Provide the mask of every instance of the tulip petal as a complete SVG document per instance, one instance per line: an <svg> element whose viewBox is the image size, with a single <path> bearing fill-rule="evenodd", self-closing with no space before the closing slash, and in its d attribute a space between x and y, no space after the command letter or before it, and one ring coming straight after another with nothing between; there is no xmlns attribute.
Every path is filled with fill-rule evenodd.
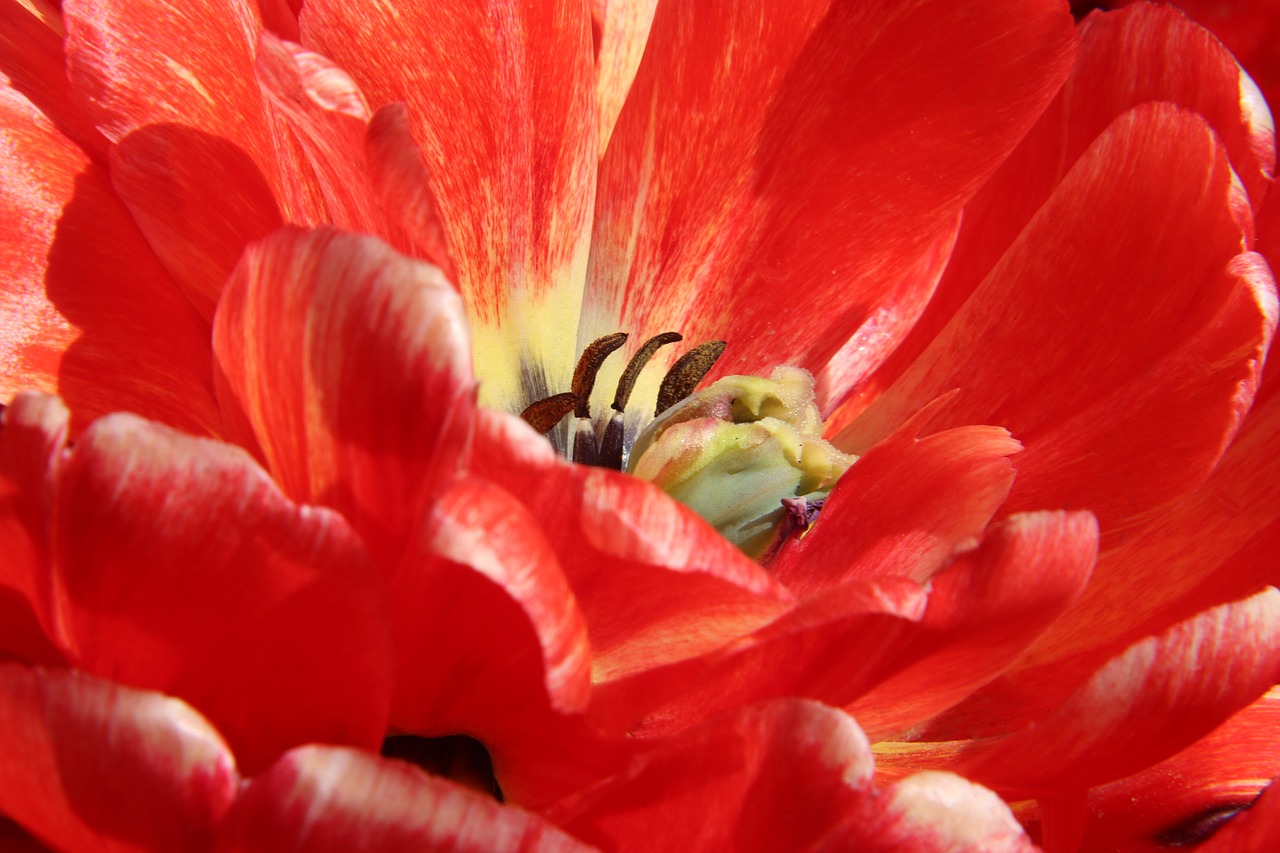
<svg viewBox="0 0 1280 853"><path fill-rule="evenodd" d="M56 472L60 464L68 429L69 414L60 399L26 392L16 397L0 416L0 552L6 556L0 563L0 656L41 663L53 664L67 662L58 647L65 644L54 615L52 582L48 570L50 531L48 522Z"/></svg>
<svg viewBox="0 0 1280 853"><path fill-rule="evenodd" d="M996 6L986 2L872 2L716 3L685 0L660 3L637 75L602 163L585 316L578 343L621 328L640 339L674 329L694 341L726 339L731 348L714 373L766 373L780 361L818 370L852 338L878 350L881 331L903 329L919 306L919 266L969 198L1026 132L1068 73L1075 45L1071 20L1062 4L1027 0ZM652 406L657 382L642 379L633 399ZM849 389L818 387L826 412Z"/></svg>
<svg viewBox="0 0 1280 853"><path fill-rule="evenodd" d="M657 5L657 0L599 0L593 3L594 23L597 33L597 74L596 93L599 115L599 150L602 158L607 147L617 118L622 109L643 55Z"/></svg>
<svg viewBox="0 0 1280 853"><path fill-rule="evenodd" d="M900 576L925 583L963 541L979 537L1008 493L1015 474L1008 458L1022 448L1005 430L994 427L962 427L917 439L917 435L937 408L931 407L863 456L844 474L826 502L814 527L802 538L787 545L770 565L771 573L800 598L848 580Z"/></svg>
<svg viewBox="0 0 1280 853"><path fill-rule="evenodd" d="M219 836L217 851L291 851L306 853L361 851L388 853L424 850L463 853L585 853L590 849L538 817L427 774L408 764L379 758L355 750L321 746L308 746L293 750L248 783L229 814Z"/></svg>
<svg viewBox="0 0 1280 853"><path fill-rule="evenodd" d="M405 101L414 137L421 149L432 194L438 202L474 337L482 403L514 413L547 394L567 390L577 357L576 324L582 299L598 151L591 30L586 0L565 0L536 4L458 0L428 4L397 0L357 6L343 0L307 0L301 19L304 41L348 70L373 104Z"/></svg>
<svg viewBox="0 0 1280 853"><path fill-rule="evenodd" d="M261 23L257 4L249 0L66 0L68 73L74 92L114 147L111 152L111 180L158 256L203 316L211 316L221 288L246 243L265 235L286 220L310 224L327 219L321 193L297 166L299 154L264 102L254 74L254 55Z"/></svg>
<svg viewBox="0 0 1280 853"><path fill-rule="evenodd" d="M247 771L257 770L289 747L313 741L378 746L385 730L391 691L390 652L382 583L359 540L335 512L292 505L241 450L220 443L187 437L128 415L112 415L93 424L61 467L53 536L61 608L84 669L133 686L164 691L188 701L219 727Z"/></svg>
<svg viewBox="0 0 1280 853"><path fill-rule="evenodd" d="M6 259L6 273L0 293L5 320L0 326L0 398L7 400L20 389L60 393L72 408L74 432L79 432L93 417L124 408L196 433L218 432L220 421L213 395L207 329L158 263L108 184L106 171L57 130L34 106L14 90L0 87L0 143L6 152L0 163L0 255Z"/></svg>
<svg viewBox="0 0 1280 853"><path fill-rule="evenodd" d="M1198 740L1261 695L1280 678L1280 591L1270 588L1250 598L1213 609L1135 645L1106 664L1045 719L961 760L959 772L1005 793L1035 795L1096 786L1150 766Z"/></svg>
<svg viewBox="0 0 1280 853"><path fill-rule="evenodd" d="M1038 853L1039 849L1031 842L1005 803L994 793L953 774L941 772L924 772L903 779L887 790L877 813L857 815L826 837L816 849L823 851L934 851L950 853Z"/></svg>
<svg viewBox="0 0 1280 853"><path fill-rule="evenodd" d="M562 716L584 710L590 697L590 653L584 621L554 554L524 507L500 488L481 479L465 479L441 492L430 508L417 537L391 582L391 617L398 673L392 711L392 725L400 730L428 736L464 733L481 740L491 753L497 777L509 797L535 787L543 797L549 782L534 787L528 778L550 771L567 777L582 771L590 779L595 757L565 750L539 768L531 755L576 733ZM573 764L589 765L580 771Z"/></svg>
<svg viewBox="0 0 1280 853"><path fill-rule="evenodd" d="M1055 102L965 210L963 226L952 259L934 297L910 334L875 378L863 400L852 400L838 418L841 427L909 367L978 287L1079 158L1112 121L1132 107L1150 101L1172 101L1200 113L1218 133L1257 213L1274 165L1274 131L1265 112L1252 106L1250 87L1233 59L1219 43L1174 8L1145 2L1123 12L1090 16L1080 27L1080 52L1074 72Z"/></svg>
<svg viewBox="0 0 1280 853"><path fill-rule="evenodd" d="M1274 735L1280 725L1280 688L1274 690L1180 753L1139 773L1092 790L1089 795L1089 814L1082 849L1142 850L1162 846L1192 845L1222 826L1223 820L1231 821L1213 837L1227 845L1236 832L1248 833L1264 809L1274 810L1274 793L1254 803L1259 791L1271 777L1280 772L1280 744ZM1265 849L1264 844L1237 848L1243 851ZM1197 849L1216 850L1216 839ZM1262 818L1263 827L1272 818Z"/></svg>
<svg viewBox="0 0 1280 853"><path fill-rule="evenodd" d="M248 447L259 447L269 472L295 502L325 504L339 510L366 539L377 556L393 566L428 494L463 465L474 405L466 327L459 297L434 267L399 255L378 239L321 229L313 232L285 229L247 249L218 308L213 347L220 371L218 391L236 440Z"/></svg>
<svg viewBox="0 0 1280 853"><path fill-rule="evenodd" d="M1235 815L1223 829L1213 835L1209 841L1198 848L1205 853L1246 853L1263 849L1280 837L1280 781L1280 777L1275 777L1268 788L1244 813Z"/></svg>
<svg viewBox="0 0 1280 853"><path fill-rule="evenodd" d="M917 627L896 652L912 663L846 708L872 737L896 734L939 713L957 703L1000 674L1079 597L1089 580L1097 549L1097 525L1088 513L1033 513L1016 515L992 531L977 550L963 555L933 578L926 609Z"/></svg>
<svg viewBox="0 0 1280 853"><path fill-rule="evenodd" d="M970 422L1006 426L1027 448L1013 461L1019 475L1002 512L1069 506L1090 508L1101 522L1105 544L1204 480L1236 430L1253 395L1276 318L1275 286L1260 256L1245 254L1239 216L1247 218L1222 147L1202 119L1168 104L1151 104L1124 114L1082 157L965 306L905 374L835 441L854 453L873 445L928 401L958 386L962 392L930 425L935 430Z"/></svg>
<svg viewBox="0 0 1280 853"><path fill-rule="evenodd" d="M865 737L850 717L814 702L784 699L735 711L681 735L660 742L630 763L622 773L562 802L545 812L552 820L581 839L609 850L765 851L806 849L868 796L874 763Z"/></svg>
<svg viewBox="0 0 1280 853"><path fill-rule="evenodd" d="M197 850L209 847L216 827L234 801L239 780L233 758L217 732L202 717L180 701L153 693L123 687L71 671L30 669L10 664L0 666L0 809L58 850Z"/></svg>
<svg viewBox="0 0 1280 853"><path fill-rule="evenodd" d="M474 472L502 485L527 507L554 548L586 620L591 639L594 678L599 681L706 652L769 622L787 610L792 596L759 565L751 561L702 520L645 481L612 472L569 464L555 455L547 441L518 419L482 408L478 421Z"/></svg>

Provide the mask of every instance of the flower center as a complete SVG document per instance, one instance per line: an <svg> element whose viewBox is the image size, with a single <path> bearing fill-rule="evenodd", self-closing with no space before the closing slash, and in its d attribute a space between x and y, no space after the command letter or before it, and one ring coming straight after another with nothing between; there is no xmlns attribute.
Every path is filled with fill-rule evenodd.
<svg viewBox="0 0 1280 853"><path fill-rule="evenodd" d="M621 375L607 418L603 419L603 429L599 428L590 411L589 404L599 370L609 356L624 345L628 337L627 333L619 332L598 338L586 348L577 362L570 391L553 395L534 402L519 415L539 432L546 433L553 429L565 415L573 412L576 417L570 459L581 464L625 470L630 448L625 439L623 420L632 391L641 372L661 347L681 341L683 336L674 332L664 332L649 339L636 351ZM723 353L726 346L725 341L708 341L684 353L665 374L658 393L655 417L689 396Z"/></svg>

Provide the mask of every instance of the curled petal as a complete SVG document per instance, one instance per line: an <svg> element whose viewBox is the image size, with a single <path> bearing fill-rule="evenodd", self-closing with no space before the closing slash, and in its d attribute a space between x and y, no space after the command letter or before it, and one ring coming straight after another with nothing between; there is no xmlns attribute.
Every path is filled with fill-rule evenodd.
<svg viewBox="0 0 1280 853"><path fill-rule="evenodd" d="M54 848L68 850L209 849L218 824L234 802L240 780L230 751L207 721L183 702L158 694L123 687L73 671L29 669L11 664L0 666L0 809Z"/></svg>
<svg viewBox="0 0 1280 853"><path fill-rule="evenodd" d="M135 686L160 690L187 700L217 725L250 773L294 745L317 741L376 747L385 731L391 690L390 654L382 580L359 539L335 512L292 505L244 452L220 443L188 437L124 414L100 419L85 434L60 469L52 538L59 608L81 666L95 674Z"/></svg>
<svg viewBox="0 0 1280 853"><path fill-rule="evenodd" d="M308 746L291 751L246 785L220 831L217 851L277 851L286 849L306 853L361 851L387 853L429 850L444 853L588 853L591 849L536 816L425 773L415 767L354 750L323 746Z"/></svg>

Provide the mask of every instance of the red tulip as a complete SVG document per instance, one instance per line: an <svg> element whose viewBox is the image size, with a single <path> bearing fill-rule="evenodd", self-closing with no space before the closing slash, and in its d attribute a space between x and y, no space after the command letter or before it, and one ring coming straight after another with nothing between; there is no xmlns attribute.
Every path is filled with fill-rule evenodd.
<svg viewBox="0 0 1280 853"><path fill-rule="evenodd" d="M1025 825L1052 851L1209 833L1258 794L1225 784L1251 748L1243 734L1280 676L1280 596L1273 588L1275 394L1255 398L1277 316L1266 203L1276 151L1270 117L1227 51L1176 11L1143 5L1073 23L1051 0L754 4L559 1L527 4L69 0L60 7L0 0L0 39L4 295L0 500L4 500L0 696L0 811L54 846L390 849L756 848L1026 849ZM649 482L567 461L515 414L561 393L541 428L569 411L601 431L628 357L655 334L728 343L710 378L795 364L811 371L828 440L857 458L814 518L806 509L760 564ZM387 733L477 738L511 807L375 754ZM666 345L639 375L619 418L628 444L645 424L680 348ZM619 330L629 334L623 353L576 373L579 353ZM1266 831L1271 794L1220 840ZM96 754L120 762L137 785L106 785ZM1115 803L1145 795L1143 815L1115 817ZM1174 796L1170 767L1194 780Z"/></svg>

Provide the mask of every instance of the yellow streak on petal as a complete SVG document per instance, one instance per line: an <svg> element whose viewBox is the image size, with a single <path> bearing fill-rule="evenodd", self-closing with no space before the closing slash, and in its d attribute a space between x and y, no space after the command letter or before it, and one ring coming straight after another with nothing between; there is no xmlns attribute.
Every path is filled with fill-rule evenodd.
<svg viewBox="0 0 1280 853"><path fill-rule="evenodd" d="M217 103L211 93L191 70L171 57L164 56L165 64L173 73L189 85L212 106L216 107Z"/></svg>
<svg viewBox="0 0 1280 853"><path fill-rule="evenodd" d="M61 15L47 0L18 0L18 4L48 28L59 36L65 38L66 32Z"/></svg>

